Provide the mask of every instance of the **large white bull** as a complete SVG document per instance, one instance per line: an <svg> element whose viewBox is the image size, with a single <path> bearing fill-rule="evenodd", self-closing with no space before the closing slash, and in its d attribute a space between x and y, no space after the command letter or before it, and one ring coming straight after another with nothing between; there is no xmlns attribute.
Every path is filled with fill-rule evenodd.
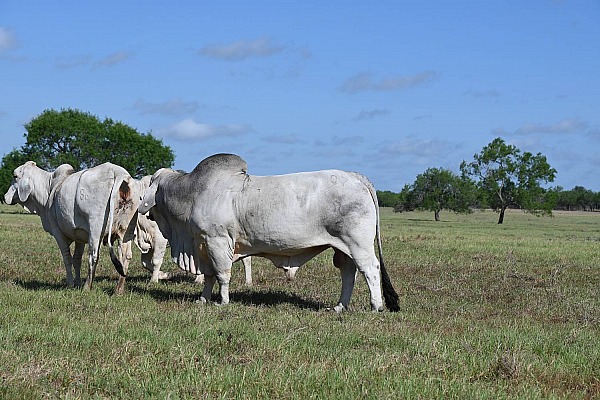
<svg viewBox="0 0 600 400"><path fill-rule="evenodd" d="M89 269L84 288L91 289L99 256L99 247L102 242L108 243L113 264L121 276L117 285L116 293L122 292L124 287L124 279L128 266L130 250L137 218L137 210L141 193L139 182L132 178L125 169L109 162L77 173L69 164L62 164L52 173L43 170L36 166L35 162L29 161L13 170L14 179L5 196L6 204L21 204L29 211L40 216L44 229L54 237L60 249L66 269L66 277L68 286L81 285L80 270L85 243L88 243L88 257ZM112 246L115 240L119 243L117 257ZM75 247L72 255L70 245L74 242ZM73 280L72 267L75 271L75 281Z"/></svg>
<svg viewBox="0 0 600 400"><path fill-rule="evenodd" d="M236 155L218 154L203 160L189 175L164 168L155 173L139 207L141 214L150 211L165 237L170 241L172 258L182 269L205 276L205 286L201 296L202 302L210 299L214 284L218 281L223 305L229 303L229 285L232 261L249 256L261 256L269 259L278 267L298 267L329 247L334 249L333 263L341 270L342 286L340 300L333 310L342 311L348 307L355 281L356 270L363 274L369 286L372 310L383 310L381 280L386 306L393 311L398 311L398 298L383 264L379 226L379 212L375 191L368 179L357 173L333 170L275 176L248 176L246 162ZM378 242L380 263L374 251L374 239Z"/></svg>

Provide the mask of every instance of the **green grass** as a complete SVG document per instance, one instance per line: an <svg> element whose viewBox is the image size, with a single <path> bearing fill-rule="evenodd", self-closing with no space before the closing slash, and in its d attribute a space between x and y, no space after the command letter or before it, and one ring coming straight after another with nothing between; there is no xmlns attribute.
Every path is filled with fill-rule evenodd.
<svg viewBox="0 0 600 400"><path fill-rule="evenodd" d="M359 279L352 299L351 311L338 315L324 310L338 301L340 276L331 263L331 252L324 253L301 268L294 283L285 282L283 273L264 260L253 260L255 286L244 288L242 266L234 267L230 305L223 307L197 305L201 289L183 274L173 281L149 284L149 274L140 268L137 253L124 296L113 296L117 276L104 247L94 289L89 292L66 288L64 268L54 239L43 231L38 217L17 212L19 207L0 206L0 398L276 398L489 398L599 398L600 394L600 213L560 213L549 219L514 212L507 213L504 226L497 226L494 212L476 212L470 215L442 214L443 222L433 222L433 214L416 212L395 214L388 209L381 211L385 263L400 296L401 313L370 313L367 285ZM164 268L175 270L167 261Z"/></svg>

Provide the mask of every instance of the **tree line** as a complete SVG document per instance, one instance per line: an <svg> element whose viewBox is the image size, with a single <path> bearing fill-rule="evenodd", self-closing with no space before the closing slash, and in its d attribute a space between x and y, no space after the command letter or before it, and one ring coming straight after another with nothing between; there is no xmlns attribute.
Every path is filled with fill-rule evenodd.
<svg viewBox="0 0 600 400"><path fill-rule="evenodd" d="M504 139L496 138L473 157L471 162L463 161L460 166L460 175L444 168L430 168L417 176L413 184L405 185L401 192L377 191L380 206L393 207L396 212L409 211L417 209L431 211L436 221L440 221L440 211L447 210L465 214L476 208L491 208L499 213L498 223L503 224L506 208L518 209L538 215L551 215L553 210L570 210L595 211L600 209L600 194L579 186L571 190L565 190L561 187L547 188L543 185L554 181L556 170L549 165L545 156L540 153L523 152L514 146L505 143Z"/></svg>
<svg viewBox="0 0 600 400"><path fill-rule="evenodd" d="M447 210L465 214L476 208L492 208L499 213L498 224L503 223L506 208L514 208L540 215L550 215L553 210L572 210L595 211L600 209L600 194L578 186L569 191L559 187L545 189L544 185L554 180L557 171L548 164L545 155L524 152L500 138L496 138L473 157L472 162L462 161L459 175L445 168L429 168L417 177L413 184L405 185L401 192L378 191L379 205L392 207L398 212L418 209L432 211L436 221L440 220L440 211ZM47 110L24 125L26 142L20 149L14 149L3 157L0 166L0 190L3 194L11 184L13 170L27 161L35 161L40 168L50 171L67 162L77 170L88 168L107 161L122 166L134 177L139 178L153 173L160 168L173 166L175 156L173 151L150 133L141 133L126 124L107 118L103 120L89 113L72 109Z"/></svg>

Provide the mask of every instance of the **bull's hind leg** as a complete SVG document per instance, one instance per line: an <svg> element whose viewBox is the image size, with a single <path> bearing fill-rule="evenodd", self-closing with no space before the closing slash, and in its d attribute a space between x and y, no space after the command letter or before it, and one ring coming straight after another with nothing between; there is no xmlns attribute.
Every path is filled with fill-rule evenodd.
<svg viewBox="0 0 600 400"><path fill-rule="evenodd" d="M334 264L340 271L342 283L342 288L340 298L338 304L332 309L337 312L340 312L348 308L355 282L356 270L356 265L352 259L344 253L338 250L335 250L333 261Z"/></svg>
<svg viewBox="0 0 600 400"><path fill-rule="evenodd" d="M364 276L370 292L370 299L372 311L383 311L384 307L382 297L380 278L380 267L379 262L375 254L366 254L362 255L360 254L356 256L353 255L357 268Z"/></svg>
<svg viewBox="0 0 600 400"><path fill-rule="evenodd" d="M85 243L81 242L75 242L75 247L73 255L73 264L75 275L75 285L79 288L81 285L81 272L82 258L84 253L85 247Z"/></svg>
<svg viewBox="0 0 600 400"><path fill-rule="evenodd" d="M99 241L95 243L90 240L88 244L88 266L89 264L88 274L87 278L83 288L85 290L91 290L99 257Z"/></svg>

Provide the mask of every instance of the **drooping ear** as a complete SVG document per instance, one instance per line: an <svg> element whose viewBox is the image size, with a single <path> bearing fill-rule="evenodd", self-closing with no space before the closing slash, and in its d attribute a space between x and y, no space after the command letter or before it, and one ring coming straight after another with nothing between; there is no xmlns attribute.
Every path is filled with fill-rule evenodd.
<svg viewBox="0 0 600 400"><path fill-rule="evenodd" d="M125 178L121 183L120 187L119 188L119 192L120 202L125 203L131 200L131 193L130 182L129 182L131 178Z"/></svg>
<svg viewBox="0 0 600 400"><path fill-rule="evenodd" d="M29 177L23 177L23 178L19 180L17 187L20 202L25 202L33 191L33 183Z"/></svg>
<svg viewBox="0 0 600 400"><path fill-rule="evenodd" d="M156 203L156 193L158 188L158 184L156 182L152 184L145 192L141 202L138 208L138 213L144 214L149 211L153 207L154 207Z"/></svg>

